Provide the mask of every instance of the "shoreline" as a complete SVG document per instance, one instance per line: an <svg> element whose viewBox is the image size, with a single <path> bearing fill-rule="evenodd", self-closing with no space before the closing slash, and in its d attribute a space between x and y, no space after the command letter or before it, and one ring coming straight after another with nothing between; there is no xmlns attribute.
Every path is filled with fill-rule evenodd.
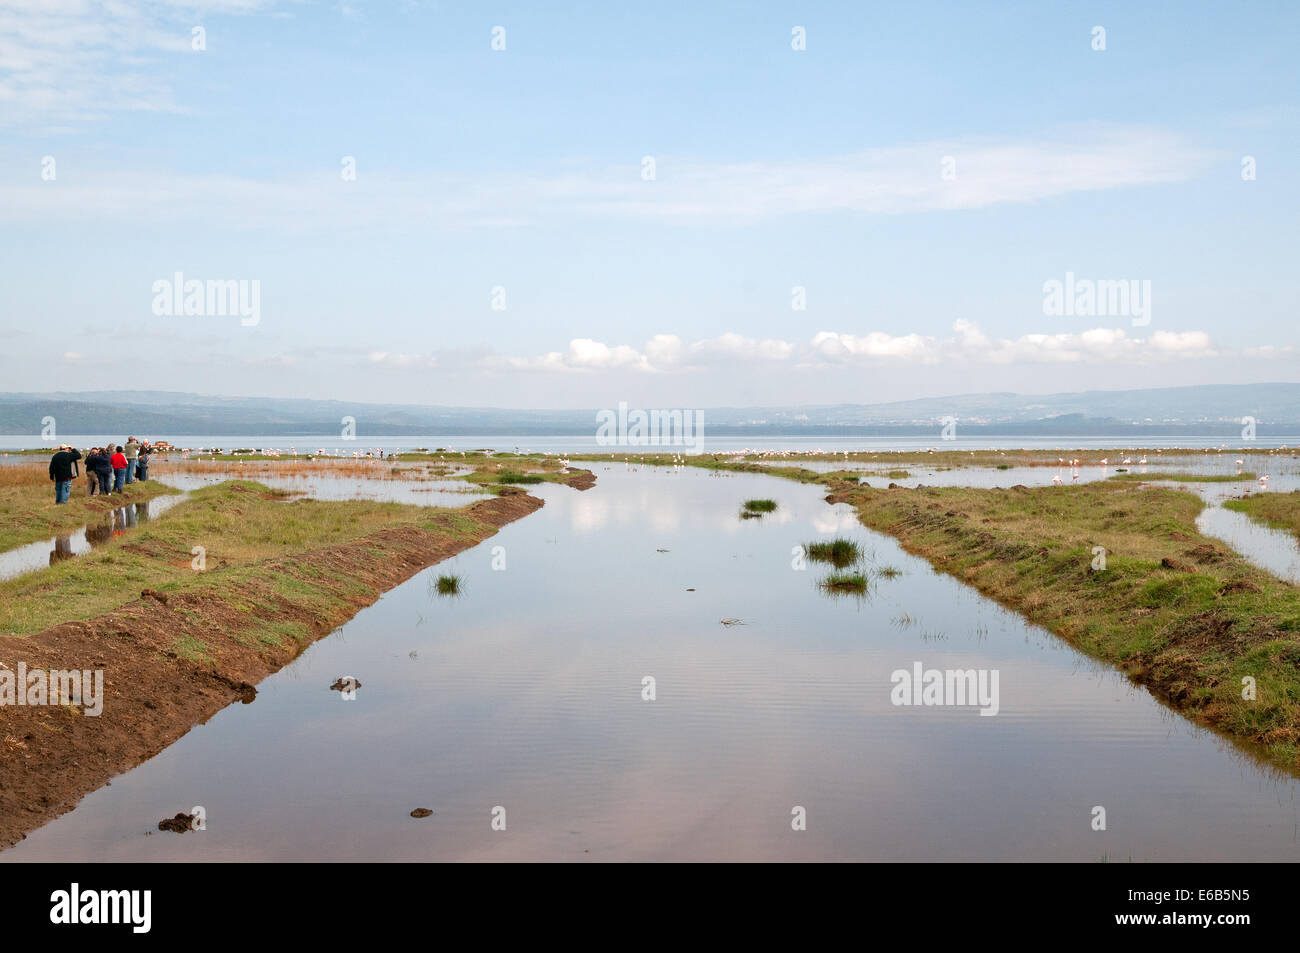
<svg viewBox="0 0 1300 953"><path fill-rule="evenodd" d="M259 566L258 576L328 590L329 599L290 600L270 584L244 583L231 588L217 572L202 585L170 593L145 588L138 599L91 619L59 623L29 637L0 639L1 662L16 670L19 652L28 669L104 669L104 713L87 717L74 706L0 707L0 851L22 840L26 834L75 807L83 797L161 751L235 701L252 702L256 684L410 577L495 535L499 529L542 508L544 500L520 493L490 498L432 517L448 521L444 532L413 525L387 529L340 544L274 558ZM203 652L178 651L177 633L203 646Z"/></svg>

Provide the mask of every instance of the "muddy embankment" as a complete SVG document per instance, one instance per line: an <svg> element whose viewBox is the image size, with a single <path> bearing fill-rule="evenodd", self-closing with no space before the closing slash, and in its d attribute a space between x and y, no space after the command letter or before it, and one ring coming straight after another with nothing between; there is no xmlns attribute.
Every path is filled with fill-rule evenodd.
<svg viewBox="0 0 1300 953"><path fill-rule="evenodd" d="M211 586L170 595L146 589L141 598L98 618L57 625L26 639L0 639L0 664L14 671L22 661L29 670L103 670L103 711L92 717L71 706L0 706L0 849L13 845L30 831L74 807L83 796L158 753L235 700L252 701L257 684L389 590L424 569L491 537L498 528L532 513L544 504L535 497L519 494L482 501L467 508L473 529L453 536L414 527L385 531L344 544L271 560L262 567L266 576L290 577L329 592L329 599L293 600L270 588L222 586L215 577ZM204 647L200 656L177 651L177 637L188 637ZM274 633L292 632L292 637L275 638Z"/></svg>

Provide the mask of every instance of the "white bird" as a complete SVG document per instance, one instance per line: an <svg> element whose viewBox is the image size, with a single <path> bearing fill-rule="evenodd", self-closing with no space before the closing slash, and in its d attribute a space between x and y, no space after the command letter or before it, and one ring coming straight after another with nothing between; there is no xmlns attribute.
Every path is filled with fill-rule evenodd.
<svg viewBox="0 0 1300 953"><path fill-rule="evenodd" d="M1058 475L1053 476L1052 483L1059 485L1062 481L1061 477L1058 473Z"/></svg>
<svg viewBox="0 0 1300 953"><path fill-rule="evenodd" d="M1244 465L1244 459L1238 459L1233 462L1238 468Z"/></svg>
<svg viewBox="0 0 1300 953"><path fill-rule="evenodd" d="M1103 458L1100 462L1101 467L1102 466L1107 466L1109 461L1105 458Z"/></svg>

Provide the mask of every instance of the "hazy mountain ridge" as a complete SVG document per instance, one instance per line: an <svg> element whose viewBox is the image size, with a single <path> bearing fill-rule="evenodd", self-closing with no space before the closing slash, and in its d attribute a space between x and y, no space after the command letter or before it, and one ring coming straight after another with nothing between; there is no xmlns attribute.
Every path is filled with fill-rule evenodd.
<svg viewBox="0 0 1300 953"><path fill-rule="evenodd" d="M944 416L953 416L964 430L992 434L1239 433L1243 416L1253 417L1263 426L1300 430L1300 383L1267 383L1030 395L1010 393L971 394L871 404L702 408L705 427L713 433L880 434L933 431ZM0 433L40 435L43 418L55 417L57 429L65 433L127 432L154 435L338 435L344 417L355 417L357 436L445 434L580 434L594 431L597 410L534 410L367 403L297 398L228 397L171 392L125 391L0 394Z"/></svg>

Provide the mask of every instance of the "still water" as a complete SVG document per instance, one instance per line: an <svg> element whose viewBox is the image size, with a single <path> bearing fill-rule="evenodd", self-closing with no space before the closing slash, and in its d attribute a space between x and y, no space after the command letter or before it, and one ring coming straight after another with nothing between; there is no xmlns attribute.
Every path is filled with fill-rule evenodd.
<svg viewBox="0 0 1300 953"><path fill-rule="evenodd" d="M162 514L182 500L183 496L171 495L130 503L105 512L100 519L77 530L13 548L0 553L0 581L53 566L59 562L90 552L96 547L121 538L153 518Z"/></svg>
<svg viewBox="0 0 1300 953"><path fill-rule="evenodd" d="M400 585L260 686L253 704L232 706L1 856L2 860L800 860L1300 860L1298 783L1167 710L1139 688L859 525L849 509L824 503L824 489L763 476L597 466L598 486L584 493L549 485L536 488L547 506L477 547ZM993 669L999 672L1000 712L987 718L973 708L893 706L890 673L920 662L927 668ZM829 597L816 586L825 570L794 568L793 547L836 533L856 538L876 565L901 569L898 578L879 580L866 598ZM157 832L157 821L198 805L207 813L207 830L180 834ZM448 570L465 577L459 598L431 595L430 580ZM778 500L776 513L741 521L740 502L756 495ZM362 683L352 702L328 687L342 675ZM793 808L806 809L807 830L791 830ZM1106 809L1106 831L1091 829L1095 806ZM492 830L492 811L505 807L506 830ZM642 700L644 677L655 678L656 700Z"/></svg>

